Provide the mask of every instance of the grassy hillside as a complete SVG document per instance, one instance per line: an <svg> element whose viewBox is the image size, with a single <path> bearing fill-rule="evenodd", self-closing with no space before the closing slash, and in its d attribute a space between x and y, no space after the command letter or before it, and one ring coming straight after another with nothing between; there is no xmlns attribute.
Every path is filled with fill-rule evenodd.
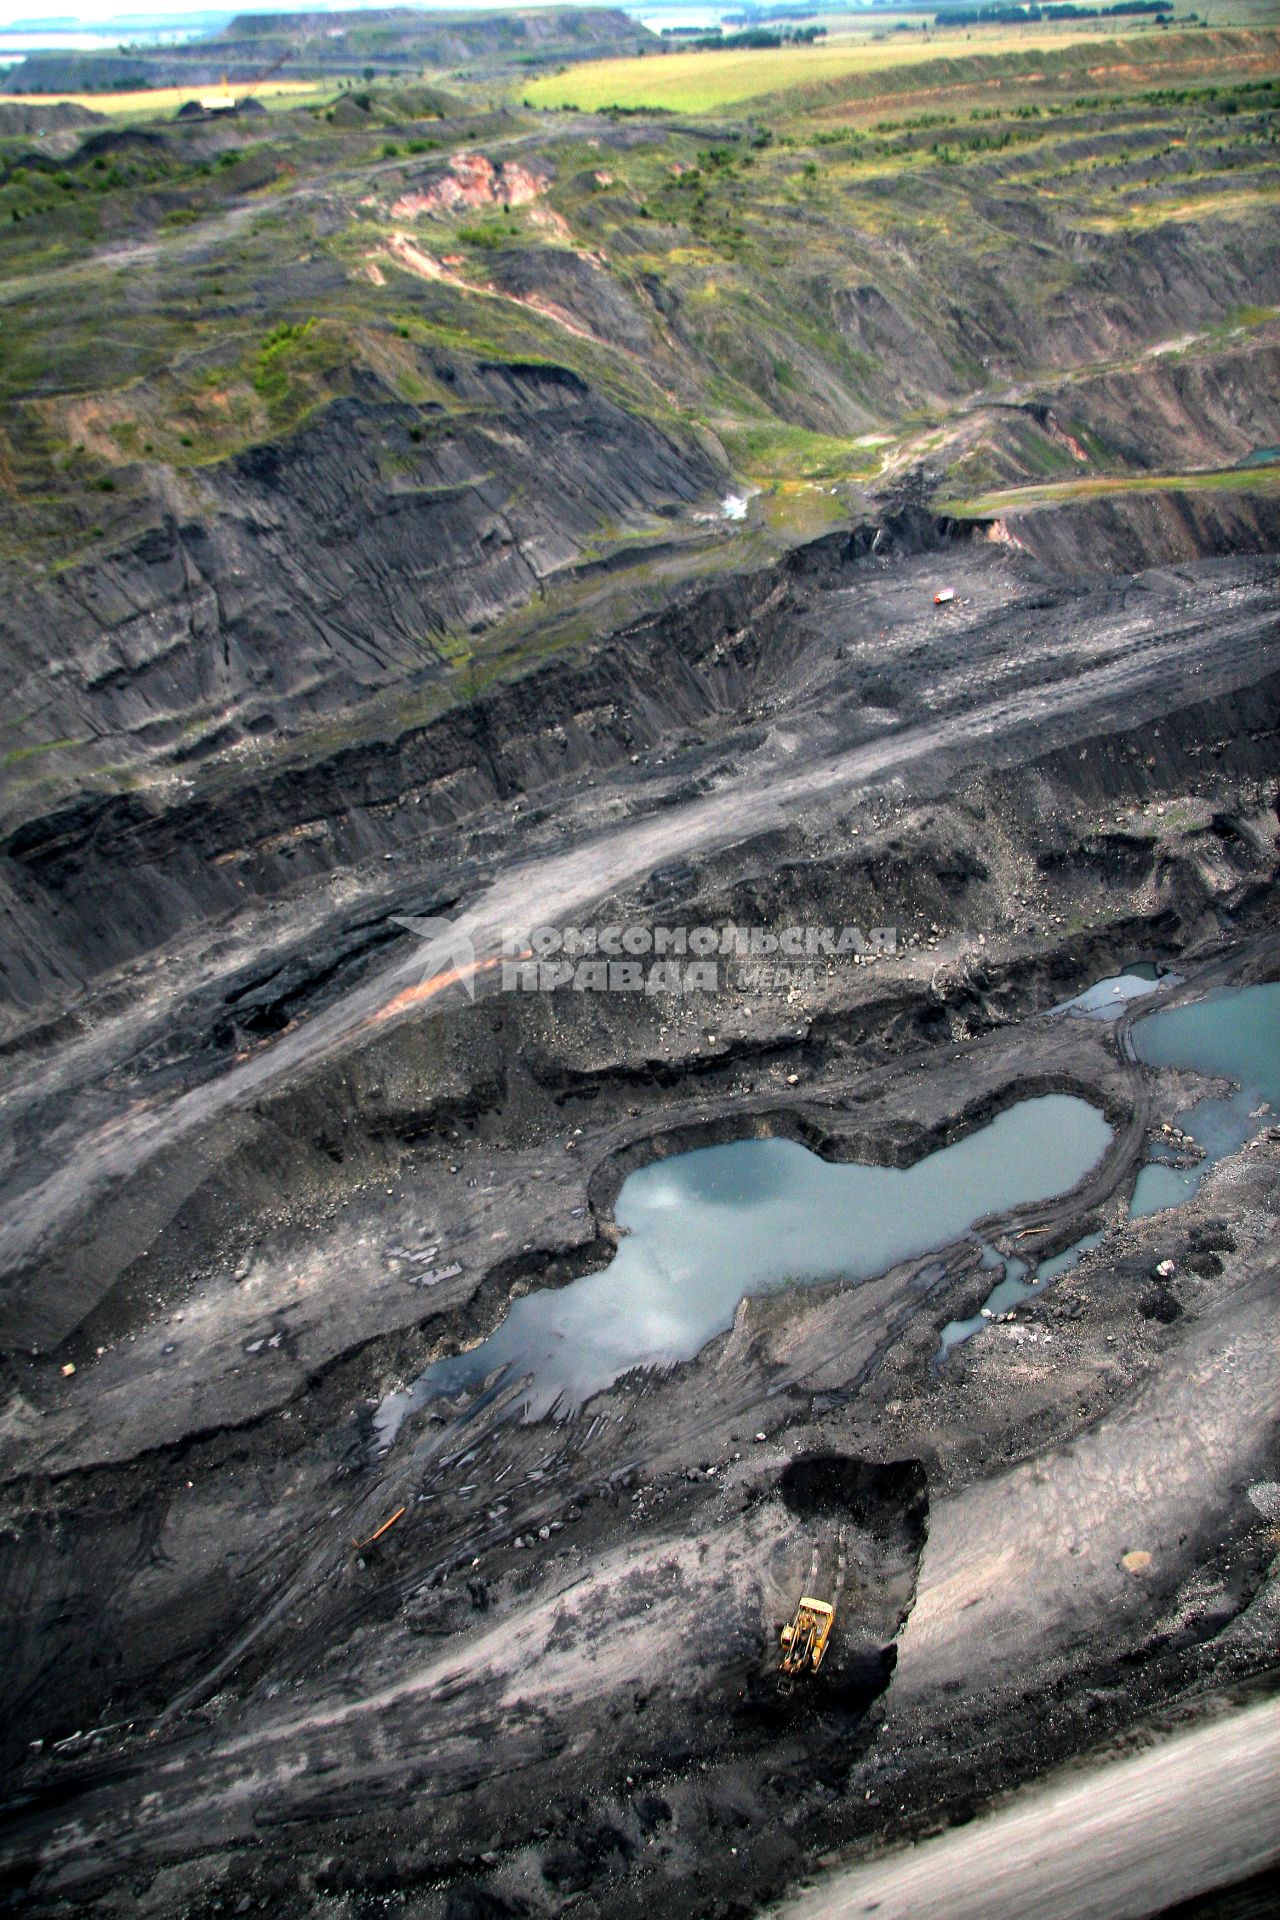
<svg viewBox="0 0 1280 1920"><path fill-rule="evenodd" d="M172 113L193 98L206 109L231 109L245 94L245 84L221 80L204 84L188 81L177 85L153 87L121 87L103 91L65 89L51 92L22 92L20 101L32 114L66 105L117 119L146 120ZM331 90L308 80L277 79L255 87L251 96L267 110L324 97Z"/></svg>
<svg viewBox="0 0 1280 1920"><path fill-rule="evenodd" d="M34 632L60 594L94 604L103 571L130 579L161 527L269 512L269 474L294 457L329 468L358 422L362 483L387 511L452 515L461 573L476 591L387 612L404 643L385 673L427 675L411 699L437 704L593 629L658 603L675 582L814 533L857 512L869 489L901 486L972 503L1036 486L1047 503L1097 481L1231 471L1280 437L1265 396L1276 391L1279 301L1276 33L1210 31L1096 41L846 71L741 112L697 119L545 112L482 105L434 88L373 83L265 114L177 121L168 117L0 141L0 562ZM1 746L24 783L56 786L84 760L83 729L43 719L20 698ZM505 571L493 563L529 492L528 466L511 464L513 405L521 460L560 463L573 522L517 536ZM574 495L574 416L600 422L645 481L612 497L606 467ZM102 778L129 779L174 743L157 725L145 745L105 735L93 752ZM217 693L183 751L218 752ZM1271 478L1257 466L1219 484L1262 490ZM749 500L744 520L721 514L728 492ZM357 723L300 711L300 728ZM264 730L254 753L286 749Z"/></svg>

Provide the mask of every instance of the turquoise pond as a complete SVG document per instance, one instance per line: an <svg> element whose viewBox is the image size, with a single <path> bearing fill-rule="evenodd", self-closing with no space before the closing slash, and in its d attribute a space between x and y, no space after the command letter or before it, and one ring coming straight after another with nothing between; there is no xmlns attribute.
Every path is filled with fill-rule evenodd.
<svg viewBox="0 0 1280 1920"><path fill-rule="evenodd" d="M610 1265L562 1288L538 1290L514 1301L496 1332L470 1352L437 1360L411 1384L386 1396L375 1417L376 1444L388 1447L406 1418L435 1399L523 1381L522 1413L528 1419L569 1414L634 1368L670 1366L692 1359L708 1340L729 1328L742 1297L835 1280L855 1283L962 1238L984 1217L1066 1193L1101 1159L1113 1135L1098 1109L1075 1095L1053 1094L1022 1100L980 1129L904 1169L828 1162L789 1139L757 1139L707 1148L655 1161L626 1178L614 1211L622 1237ZM1207 1150L1204 1164L1182 1170L1152 1160L1138 1174L1131 1205L1133 1215L1177 1204L1192 1194L1212 1160L1235 1149L1280 1109L1280 985L1218 990L1192 1004L1155 1011L1135 1022L1130 1036L1136 1057L1153 1066L1182 1068L1236 1083L1232 1091L1198 1101L1181 1123ZM940 1356L987 1324L987 1318L1034 1296L1101 1240L1095 1231L1036 1267L983 1245L983 1265L993 1276L985 1312L944 1328ZM1108 979L1059 1011L1112 1015L1157 981L1144 965Z"/></svg>
<svg viewBox="0 0 1280 1920"><path fill-rule="evenodd" d="M789 1139L759 1139L702 1149L654 1162L627 1177L614 1214L623 1236L611 1264L562 1288L537 1291L515 1301L493 1336L468 1353L439 1360L407 1388L387 1397L376 1416L377 1438L388 1445L406 1416L435 1397L479 1388L496 1373L527 1381L527 1417L570 1412L631 1369L688 1361L715 1335L728 1329L742 1296L837 1279L857 1282L953 1241L985 1215L1065 1193L1102 1157L1113 1135L1100 1111L1074 1095L1051 1094L1022 1101L964 1138L904 1169L828 1162Z"/></svg>

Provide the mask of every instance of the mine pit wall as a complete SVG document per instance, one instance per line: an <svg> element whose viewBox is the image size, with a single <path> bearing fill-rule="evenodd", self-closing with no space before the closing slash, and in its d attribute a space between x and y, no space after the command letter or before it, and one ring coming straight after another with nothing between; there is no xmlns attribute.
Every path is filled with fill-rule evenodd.
<svg viewBox="0 0 1280 1920"><path fill-rule="evenodd" d="M1074 381L1053 409L1056 415L1088 430L1129 468L1157 471L1182 471L1235 466L1263 447L1280 444L1280 344L1269 342L1208 357L1160 360L1139 369Z"/></svg>
<svg viewBox="0 0 1280 1920"><path fill-rule="evenodd" d="M995 527L995 538L1009 538L1058 577L1135 574L1147 569L1233 555L1280 553L1280 494L1197 489L1190 483L1187 488L1115 493L1008 513Z"/></svg>
<svg viewBox="0 0 1280 1920"><path fill-rule="evenodd" d="M1172 352L1134 367L1045 387L1035 398L980 407L956 419L958 458L951 469L951 489L974 493L1074 477L1084 479L1100 474L1192 474L1237 468L1263 449L1280 445L1280 346L1269 338L1231 351L1181 358Z"/></svg>
<svg viewBox="0 0 1280 1920"><path fill-rule="evenodd" d="M1002 269L1008 311L996 332L1011 363L1016 355L1027 372L1049 364L1065 372L1111 361L1160 342L1220 327L1224 314L1259 299L1272 302L1280 285L1280 248L1261 215L1258 224L1167 222L1141 230L1092 235L1076 241L1086 258L1075 282L1047 300L1039 318ZM1044 230L1034 209L1001 205L997 218L1020 227L1023 240L1043 241ZM957 303L958 310L971 325L966 303Z"/></svg>
<svg viewBox="0 0 1280 1920"><path fill-rule="evenodd" d="M954 250L948 261L946 300L927 264L886 257L882 275L850 285L816 273L811 297L868 371L857 380L857 401L880 419L900 418L904 406L964 401L973 391L975 355L981 353L1007 378L1040 381L1047 370L1069 375L1218 330L1232 310L1280 300L1280 249L1263 210L1238 220L1157 221L1144 229L1083 232L1030 200L998 189L974 199L974 211L1002 235L995 252ZM1073 264L1069 279L1046 282L1046 259L1067 255ZM901 188L887 176L866 186L892 206ZM825 424L828 431L849 431L853 422L836 401ZM1262 175L1240 173L1240 187L1257 191Z"/></svg>
<svg viewBox="0 0 1280 1920"><path fill-rule="evenodd" d="M829 921L834 900L847 924L917 926L934 921L988 936L1011 919L1011 905L986 861L989 817L1024 824L1018 849L1053 888L1053 913L1101 924L1055 935L1053 944L1002 960L974 949L937 986L885 973L850 1006L806 1009L799 1041L794 1013L713 1058L663 1034L664 1007L606 995L510 996L395 1025L161 1154L140 1174L98 1197L7 1281L0 1310L0 1350L80 1351L149 1317L156 1300L178 1299L195 1279L229 1272L253 1241L291 1223L308 1231L335 1204L370 1182L397 1177L411 1159L449 1160L457 1140L501 1150L560 1137L575 1103L629 1099L663 1131L690 1090L784 1061L819 1075L831 1046L871 1064L903 1056L960 1032L978 1033L1052 1004L1139 951L1177 952L1182 942L1214 925L1247 928L1265 915L1277 872L1274 816L1280 673L1250 689L1170 713L1156 735L1146 726L1047 755L1021 769L968 783L964 798L921 808L901 828L852 844L840 835L771 834L752 846L716 852L687 874L661 912L712 924ZM1241 811L1216 813L1202 829L1170 837L1159 822L1077 834L1062 824L1076 803L1150 803L1202 781L1206 754L1217 778L1240 795ZM510 1276L498 1272L487 1290L495 1311ZM654 912L638 901L619 910L643 920ZM596 1231L588 1219L580 1228L579 1255Z"/></svg>
<svg viewBox="0 0 1280 1920"><path fill-rule="evenodd" d="M683 727L734 714L750 691L758 664L802 594L831 585L866 553L919 552L972 534L968 526L907 508L881 523L826 537L789 556L778 567L732 577L685 595L667 611L570 660L554 660L398 740L352 746L310 766L239 781L216 779L199 795L164 808L142 794L85 798L13 831L0 847L0 986L14 1010L35 1012L66 991L184 931L257 899L272 899L301 882L420 839L424 831L463 822L495 802L530 794L569 774L610 770Z"/></svg>
<svg viewBox="0 0 1280 1920"><path fill-rule="evenodd" d="M1177 494L1080 501L990 524L958 522L910 507L799 549L774 568L733 576L688 593L668 610L571 658L555 659L398 739L355 744L313 763L249 779L222 769L207 777L201 790L170 805L142 793L85 797L17 828L0 845L0 1002L15 1030L118 965L252 902L287 897L299 884L420 840L425 832L464 823L495 802L529 796L574 773L606 771L668 739L673 730L732 719L752 692L760 665L785 638L789 619L807 595L837 586L865 554L917 553L984 537L1017 544L1063 580L1127 572L1210 554L1280 550L1280 504L1260 495Z"/></svg>
<svg viewBox="0 0 1280 1920"><path fill-rule="evenodd" d="M7 571L0 608L0 657L19 744L76 741L87 753L64 750L63 765L98 769L106 757L127 769L189 765L232 744L309 724L386 688L438 680L449 646L531 600L544 580L580 564L606 524L635 527L717 497L729 476L700 439L629 414L567 369L513 364L470 365L435 355L423 370L452 394L459 411L432 415L400 401L376 376L355 372L356 393L333 400L290 437L247 448L192 479L157 473L141 476L151 495L137 506L144 523L129 539L53 572Z"/></svg>

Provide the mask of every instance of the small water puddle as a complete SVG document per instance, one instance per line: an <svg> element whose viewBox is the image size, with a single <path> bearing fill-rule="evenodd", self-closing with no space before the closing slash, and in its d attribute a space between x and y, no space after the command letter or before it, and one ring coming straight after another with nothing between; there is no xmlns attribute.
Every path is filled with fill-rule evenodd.
<svg viewBox="0 0 1280 1920"><path fill-rule="evenodd" d="M377 1443L389 1446L405 1418L437 1397L477 1390L495 1375L528 1382L523 1411L527 1419L570 1413L632 1369L688 1362L714 1336L728 1329L742 1297L833 1280L859 1281L962 1237L980 1217L1067 1193L1104 1154L1113 1132L1099 1110L1074 1095L1052 1094L1021 1101L970 1135L904 1169L828 1162L786 1139L751 1140L699 1150L655 1162L628 1177L619 1194L614 1216L625 1234L610 1265L561 1289L537 1291L515 1301L495 1333L470 1352L436 1361L413 1384L384 1398L374 1420Z"/></svg>
<svg viewBox="0 0 1280 1920"><path fill-rule="evenodd" d="M1083 1236L1062 1252L1038 1264L1028 1279L1028 1262L1016 1257L1005 1259L993 1248L983 1244L983 1268L1003 1268L1003 1277L993 1288L976 1315L947 1323L942 1329L937 1360L941 1361L954 1348L980 1331L994 1319L1033 1298L1075 1264L1084 1253L1101 1242L1104 1236L1101 1230Z"/></svg>
<svg viewBox="0 0 1280 1920"><path fill-rule="evenodd" d="M1181 976L1167 969L1162 971L1155 963L1140 961L1125 964L1119 973L1100 980L1078 995L1050 1009L1051 1014L1069 1014L1096 1019L1116 1019L1130 1001L1150 995L1161 989L1181 984Z"/></svg>
<svg viewBox="0 0 1280 1920"><path fill-rule="evenodd" d="M1204 1150L1204 1159L1193 1167L1170 1165L1157 1153L1139 1172L1130 1206L1130 1218L1145 1215L1182 1203L1195 1193L1206 1172L1216 1161L1237 1150L1275 1116L1280 1106L1280 984L1273 983L1215 991L1200 1001L1150 1014L1134 1024L1131 1034L1135 1055L1146 1064L1192 1071L1236 1082L1236 1091L1226 1096L1204 1098L1179 1117L1179 1124Z"/></svg>

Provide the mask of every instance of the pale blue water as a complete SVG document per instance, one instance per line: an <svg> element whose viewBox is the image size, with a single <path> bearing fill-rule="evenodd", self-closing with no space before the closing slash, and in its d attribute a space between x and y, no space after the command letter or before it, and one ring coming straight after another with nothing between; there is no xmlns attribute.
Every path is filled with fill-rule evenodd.
<svg viewBox="0 0 1280 1920"><path fill-rule="evenodd" d="M1280 1111L1280 985L1267 984L1243 989L1218 990L1199 1002L1143 1016L1131 1030L1136 1057L1152 1065L1181 1068L1240 1082L1234 1094L1199 1101L1179 1119L1183 1128L1206 1149L1204 1161L1183 1169L1166 1163L1158 1142L1137 1178L1129 1209L1131 1218L1179 1205L1193 1195L1213 1162L1238 1148ZM1005 1271L983 1304L992 1316L1008 1311L1041 1291L1104 1237L1095 1231L1037 1267L1029 1281L1022 1260L1003 1261L994 1248L984 1247L983 1267ZM1178 985L1181 978L1143 963L1103 980L1054 1011L1108 1017L1120 1013L1125 1003L1162 985ZM982 1313L948 1324L942 1329L939 1359L988 1324L988 1315Z"/></svg>
<svg viewBox="0 0 1280 1920"><path fill-rule="evenodd" d="M1100 1111L1076 1096L1053 1094L1022 1101L976 1132L905 1169L828 1163L795 1142L779 1139L745 1141L661 1159L628 1177L614 1214L625 1234L610 1265L561 1289L536 1292L516 1300L493 1335L473 1351L434 1363L413 1385L386 1397L375 1419L377 1440L388 1446L407 1415L438 1396L478 1389L500 1369L507 1380L527 1379L526 1418L571 1412L633 1368L690 1361L713 1335L728 1330L742 1296L836 1279L857 1282L955 1240L983 1216L1065 1193L1103 1156L1113 1133Z"/></svg>
<svg viewBox="0 0 1280 1920"><path fill-rule="evenodd" d="M1280 984L1268 984L1216 991L1201 1001L1151 1014L1134 1024L1131 1036L1136 1056L1147 1064L1191 1070L1238 1083L1234 1094L1201 1100L1179 1117L1179 1125L1206 1149L1203 1162L1181 1170L1153 1160L1139 1172L1130 1206L1131 1218L1180 1204L1194 1194L1213 1162L1236 1150L1280 1111Z"/></svg>
<svg viewBox="0 0 1280 1920"><path fill-rule="evenodd" d="M1074 1266L1082 1254L1101 1242L1105 1232L1099 1230L1083 1236L1060 1254L1040 1263L1036 1271L1034 1288L1030 1291L1038 1291Z"/></svg>
<svg viewBox="0 0 1280 1920"><path fill-rule="evenodd" d="M1129 1001L1151 995L1160 988L1179 984L1181 977L1171 972L1160 973L1156 966L1149 962L1136 962L1125 966L1120 973L1100 980L1075 997L1049 1010L1052 1014L1068 1013L1091 1018L1112 1019L1118 1017Z"/></svg>
<svg viewBox="0 0 1280 1920"><path fill-rule="evenodd" d="M1142 1167L1136 1178L1129 1210L1129 1218L1135 1218L1178 1206L1194 1195L1206 1169L1203 1163L1187 1168L1175 1168L1154 1160Z"/></svg>
<svg viewBox="0 0 1280 1920"><path fill-rule="evenodd" d="M1104 1236L1101 1230L1083 1236L1061 1253L1039 1264L1029 1280L1024 1277L1028 1271L1027 1261L1014 1257L1004 1261L994 1248L984 1247L983 1267L1002 1267L1003 1276L982 1304L979 1313L966 1319L948 1322L942 1330L938 1359L944 1358L951 1349L974 1335L989 1323L989 1318L1013 1310L1036 1295L1076 1263L1084 1252L1101 1242Z"/></svg>

